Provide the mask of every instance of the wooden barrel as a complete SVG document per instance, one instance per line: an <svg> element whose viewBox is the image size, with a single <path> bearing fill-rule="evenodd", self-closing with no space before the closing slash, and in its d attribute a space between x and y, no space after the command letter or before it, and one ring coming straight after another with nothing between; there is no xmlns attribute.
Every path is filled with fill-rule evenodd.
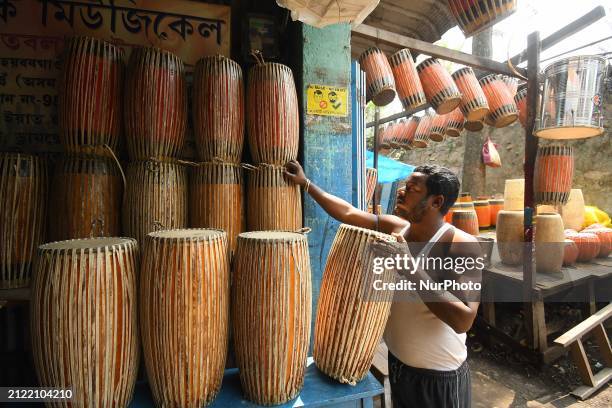
<svg viewBox="0 0 612 408"><path fill-rule="evenodd" d="M425 104L426 102L425 94L419 78L415 63L409 50L405 48L398 51L390 57L390 61L398 96L405 110L415 109Z"/></svg>
<svg viewBox="0 0 612 408"><path fill-rule="evenodd" d="M284 65L276 63L266 63L250 68L247 89L247 136L251 154L254 162L283 165L289 161L297 159L299 140L299 117L297 96L294 79L291 69Z"/></svg>
<svg viewBox="0 0 612 408"><path fill-rule="evenodd" d="M504 210L509 211L523 211L524 207L524 203L525 181L524 179L505 179L504 198Z"/></svg>
<svg viewBox="0 0 612 408"><path fill-rule="evenodd" d="M413 140L412 145L417 148L426 148L429 144L429 137L433 119L431 115L427 114L420 118L418 125L415 131L415 135Z"/></svg>
<svg viewBox="0 0 612 408"><path fill-rule="evenodd" d="M394 75L386 55L379 49L375 47L371 47L362 53L359 58L359 63L362 69L366 74L366 99L373 102L377 106L385 106L392 102L396 95Z"/></svg>
<svg viewBox="0 0 612 408"><path fill-rule="evenodd" d="M513 97L505 83L496 75L492 74L481 78L479 82L486 97L490 109L489 113L485 116L485 122L489 125L498 128L505 127L515 122L518 117L518 110Z"/></svg>
<svg viewBox="0 0 612 408"><path fill-rule="evenodd" d="M124 54L121 48L105 41L89 37L73 37L66 45L58 91L60 100L59 105L59 138L66 152L101 153L104 149L104 144L115 150L121 133Z"/></svg>
<svg viewBox="0 0 612 408"><path fill-rule="evenodd" d="M125 100L125 130L128 152L131 160L146 160L153 158L177 157L183 148L187 118L187 108L186 87L183 62L175 55L162 49L140 47L133 50L129 60L126 79Z"/></svg>
<svg viewBox="0 0 612 408"><path fill-rule="evenodd" d="M139 316L144 360L151 390L157 407L202 407L213 401L221 386L228 347L230 294L230 275L226 232L220 230L204 229L180 229L155 232L148 234L143 250L139 297Z"/></svg>
<svg viewBox="0 0 612 408"><path fill-rule="evenodd" d="M560 215L553 213L543 213L535 216L535 235L534 239L535 245L536 271L539 273L560 273L563 262L565 246L565 240L563 223Z"/></svg>
<svg viewBox="0 0 612 408"><path fill-rule="evenodd" d="M460 229L467 233L472 235L477 236L479 232L479 224L477 214L475 210L468 210L463 209L459 210L453 210L452 217L452 225L459 229Z"/></svg>
<svg viewBox="0 0 612 408"><path fill-rule="evenodd" d="M83 407L127 407L132 399L137 374L139 341L138 336L136 285L138 249L136 240L125 238L94 238L56 242L42 245L39 250L32 290L31 313L32 351L39 385L43 387L72 388L73 396L69 405Z"/></svg>
<svg viewBox="0 0 612 408"><path fill-rule="evenodd" d="M516 10L518 1L514 0L493 1L491 0L484 1L480 0L447 0L449 8L456 21L466 38L471 36L491 26L512 14Z"/></svg>
<svg viewBox="0 0 612 408"><path fill-rule="evenodd" d="M574 170L574 155L572 146L562 145L549 145L538 147L535 164L534 187L534 198L537 204L562 205L568 202L571 189Z"/></svg>
<svg viewBox="0 0 612 408"><path fill-rule="evenodd" d="M465 120L464 116L460 109L457 108L447 115L447 124L446 135L450 137L459 137L464 128Z"/></svg>
<svg viewBox="0 0 612 408"><path fill-rule="evenodd" d="M187 172L183 166L171 163L151 161L129 163L126 173L127 179L127 184L124 196L122 216L124 234L137 239L141 246L147 234L160 229L167 229L186 228L188 219L187 214Z"/></svg>
<svg viewBox="0 0 612 408"><path fill-rule="evenodd" d="M496 226L498 212L504 209L504 200L502 199L491 199L487 201L489 201L490 209L490 225L492 226Z"/></svg>
<svg viewBox="0 0 612 408"><path fill-rule="evenodd" d="M112 159L81 156L71 156L63 159L56 168L52 179L50 200L52 208L61 210L62 216L49 216L49 237L51 241L56 241L80 238L121 236L121 223L120 219L123 188L121 176L116 164Z"/></svg>
<svg viewBox="0 0 612 408"><path fill-rule="evenodd" d="M488 200L478 200L474 202L474 206L477 216L479 228L489 228L491 225L491 208Z"/></svg>
<svg viewBox="0 0 612 408"><path fill-rule="evenodd" d="M459 107L468 122L475 122L483 120L485 116L489 113L489 106L485 95L472 68L470 67L465 67L456 71L451 75L457 87L462 95Z"/></svg>
<svg viewBox="0 0 612 408"><path fill-rule="evenodd" d="M194 136L200 160L209 161L216 159L237 164L241 160L244 141L244 128L245 124L243 78L242 70L239 64L232 60L221 55L204 57L199 60L195 68L193 80L193 102L192 106L193 116Z"/></svg>
<svg viewBox="0 0 612 408"><path fill-rule="evenodd" d="M581 189L571 189L567 204L563 205L561 208L561 213L565 228L568 229L581 230L584 222L585 212L585 202Z"/></svg>
<svg viewBox="0 0 612 408"><path fill-rule="evenodd" d="M373 168L366 168L366 203L369 203L373 198L377 183L377 169Z"/></svg>
<svg viewBox="0 0 612 408"><path fill-rule="evenodd" d="M232 287L232 314L234 347L242 388L248 399L258 404L267 405L282 404L297 397L303 385L311 330L312 296L310 263L307 238L302 234L290 232L260 231L240 234L233 270Z"/></svg>
<svg viewBox="0 0 612 408"><path fill-rule="evenodd" d="M226 231L229 249L231 254L235 252L237 236L246 229L246 220L244 214L244 208L245 204L243 200L244 191L243 172L239 165L228 163L205 163L193 169L190 175L189 202L190 227L207 228L216 228Z"/></svg>
<svg viewBox="0 0 612 408"><path fill-rule="evenodd" d="M439 115L437 114L433 116L429 137L430 140L436 142L440 142L444 141L444 136L446 133L448 125L448 115Z"/></svg>
<svg viewBox="0 0 612 408"><path fill-rule="evenodd" d="M496 235L498 246L498 250L500 257L502 263L510 265L519 265L523 263L524 221L524 216L523 211L514 211L500 210L498 214L496 229Z"/></svg>
<svg viewBox="0 0 612 408"><path fill-rule="evenodd" d="M458 107L461 101L461 94L451 76L436 58L429 58L420 63L417 67L417 71L427 99L435 111L440 115L448 113Z"/></svg>
<svg viewBox="0 0 612 408"><path fill-rule="evenodd" d="M524 87L517 92L514 98L518 111L518 119L522 126L526 128L527 120L527 89L528 88Z"/></svg>
<svg viewBox="0 0 612 408"><path fill-rule="evenodd" d="M44 242L47 186L47 169L42 159L32 155L12 153L0 153L0 289L16 288L29 286L32 272L32 265L37 246Z"/></svg>
<svg viewBox="0 0 612 408"><path fill-rule="evenodd" d="M283 175L284 166L261 165L247 172L247 230L252 231L272 230L293 231L302 228L302 204L299 186L286 180Z"/></svg>
<svg viewBox="0 0 612 408"><path fill-rule="evenodd" d="M469 131L473 132L477 132L481 131L484 127L484 120L481 120L477 121L466 121L464 125L464 128Z"/></svg>

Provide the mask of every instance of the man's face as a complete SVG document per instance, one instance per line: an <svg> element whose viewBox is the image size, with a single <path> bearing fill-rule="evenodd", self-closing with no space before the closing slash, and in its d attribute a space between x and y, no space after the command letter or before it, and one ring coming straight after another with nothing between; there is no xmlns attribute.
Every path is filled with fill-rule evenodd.
<svg viewBox="0 0 612 408"><path fill-rule="evenodd" d="M427 187L426 185L427 175L420 173L412 173L405 183L404 187L398 189L397 200L394 213L412 223L417 223L421 221L428 210L431 206L430 202L432 197L427 197Z"/></svg>

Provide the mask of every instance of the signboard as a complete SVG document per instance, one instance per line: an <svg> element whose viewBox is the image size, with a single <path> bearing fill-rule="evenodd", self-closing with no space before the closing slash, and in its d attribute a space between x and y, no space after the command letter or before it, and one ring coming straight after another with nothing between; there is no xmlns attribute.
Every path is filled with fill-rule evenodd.
<svg viewBox="0 0 612 408"><path fill-rule="evenodd" d="M316 85L310 84L307 89L307 114L330 116L338 116L343 117L347 116L348 94L347 88L341 87L333 87L321 85Z"/></svg>

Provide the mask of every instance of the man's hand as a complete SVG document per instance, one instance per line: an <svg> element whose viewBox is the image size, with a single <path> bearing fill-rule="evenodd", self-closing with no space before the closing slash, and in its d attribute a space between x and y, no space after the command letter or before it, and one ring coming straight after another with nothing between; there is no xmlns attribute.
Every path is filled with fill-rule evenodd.
<svg viewBox="0 0 612 408"><path fill-rule="evenodd" d="M304 186L307 179L302 167L296 160L291 160L284 165L285 169L283 173L285 178L286 179L300 186Z"/></svg>

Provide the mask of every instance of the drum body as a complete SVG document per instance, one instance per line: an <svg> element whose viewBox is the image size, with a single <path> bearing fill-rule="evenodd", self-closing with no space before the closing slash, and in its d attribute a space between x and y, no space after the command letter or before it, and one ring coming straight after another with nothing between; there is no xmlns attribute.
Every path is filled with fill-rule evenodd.
<svg viewBox="0 0 612 408"><path fill-rule="evenodd" d="M496 235L499 255L502 263L509 265L520 265L523 261L524 225L524 215L523 211L512 211L500 210L498 214L496 229Z"/></svg>
<svg viewBox="0 0 612 408"><path fill-rule="evenodd" d="M363 71L366 71L366 99L371 101L378 106L385 106L392 102L396 95L394 75L386 55L379 48L373 47L363 52L359 58L359 63Z"/></svg>
<svg viewBox="0 0 612 408"><path fill-rule="evenodd" d="M276 63L267 63L254 66L249 72L247 91L247 123L248 129L247 136L251 154L255 163L263 163L283 165L289 161L297 159L299 140L299 117L297 96L294 79L291 69L284 65Z"/></svg>
<svg viewBox="0 0 612 408"><path fill-rule="evenodd" d="M491 74L484 77L479 81L488 103L490 111L485 117L485 122L489 125L498 128L506 127L514 122L518 117L518 110L513 96L505 83L501 80L499 76Z"/></svg>
<svg viewBox="0 0 612 408"><path fill-rule="evenodd" d="M187 108L186 87L183 62L175 55L167 51L154 48L137 48L132 51L127 70L125 98L125 130L128 152L131 160L147 160L151 158L162 158L178 156L184 145L187 114Z"/></svg>
<svg viewBox="0 0 612 408"><path fill-rule="evenodd" d="M437 114L441 115L449 113L457 107L458 107L461 101L461 94L451 76L436 58L429 58L420 63L417 67L417 71L427 99Z"/></svg>
<svg viewBox="0 0 612 408"><path fill-rule="evenodd" d="M534 187L534 198L537 204L562 205L568 202L571 189L574 170L574 155L572 146L558 145L539 146L538 149L535 164Z"/></svg>
<svg viewBox="0 0 612 408"><path fill-rule="evenodd" d="M500 79L505 83L510 93L513 98L516 96L518 87L518 79L514 77L512 77L505 75L500 75Z"/></svg>
<svg viewBox="0 0 612 408"><path fill-rule="evenodd" d="M487 228L491 226L491 208L488 200L478 200L474 202L474 206L477 216L479 228Z"/></svg>
<svg viewBox="0 0 612 408"><path fill-rule="evenodd" d="M504 209L504 200L502 199L491 199L489 200L490 210L490 225L492 226L496 226L498 212Z"/></svg>
<svg viewBox="0 0 612 408"><path fill-rule="evenodd" d="M124 72L123 51L118 47L110 43L90 37L74 37L67 44L63 62L62 74L59 83L59 136L65 151L72 153L79 152L89 153L102 151L105 145L116 150L121 132L123 76Z"/></svg>
<svg viewBox="0 0 612 408"><path fill-rule="evenodd" d="M477 236L479 232L479 222L476 211L472 209L458 209L452 211L452 225L459 229L460 229L467 233L472 235Z"/></svg>
<svg viewBox="0 0 612 408"><path fill-rule="evenodd" d="M366 168L366 203L369 203L373 198L377 183L377 169L373 168Z"/></svg>
<svg viewBox="0 0 612 408"><path fill-rule="evenodd" d="M214 399L221 386L228 347L229 319L230 277L227 238L225 231L206 229L181 229L153 232L148 235L143 250L139 297L139 316L145 365L153 396L157 406L203 407Z"/></svg>
<svg viewBox="0 0 612 408"><path fill-rule="evenodd" d="M489 106L485 95L472 68L466 67L453 72L452 77L457 87L462 94L459 108L465 117L467 121L472 122L483 120L485 116L489 113Z"/></svg>
<svg viewBox="0 0 612 408"><path fill-rule="evenodd" d="M228 58L219 55L204 57L199 60L195 68L193 84L193 120L195 140L200 159L204 161L211 161L216 158L226 162L237 163L241 160L244 141L244 128L245 124L243 80L242 70L239 64Z"/></svg>
<svg viewBox="0 0 612 408"><path fill-rule="evenodd" d="M11 153L0 153L0 289L16 288L29 286L36 248L45 241L45 223L47 188L47 169L42 159L31 155Z"/></svg>
<svg viewBox="0 0 612 408"><path fill-rule="evenodd" d="M137 375L139 338L138 340L136 287L138 250L135 240L124 238L93 238L50 243L40 246L32 290L31 318L32 346L35 366L40 386L45 387L70 387L74 393L71 401L50 403L49 406L64 407L126 407L131 402Z"/></svg>
<svg viewBox="0 0 612 408"><path fill-rule="evenodd" d="M416 129L415 134L412 145L417 148L424 148L428 146L429 142L429 138L431 130L433 120L432 116L425 114L420 120Z"/></svg>
<svg viewBox="0 0 612 408"><path fill-rule="evenodd" d="M243 391L249 400L262 405L282 404L296 397L302 389L311 331L311 273L307 239L303 234L288 232L260 231L240 234L233 270L232 285L232 314L234 347Z"/></svg>
<svg viewBox="0 0 612 408"><path fill-rule="evenodd" d="M463 114L459 108L457 108L447 115L447 124L446 135L452 137L459 137L464 128L465 119Z"/></svg>
<svg viewBox="0 0 612 408"><path fill-rule="evenodd" d="M448 115L439 115L435 114L433 118L432 123L430 130L429 138L431 141L440 142L444 141L444 136L446 133L448 125Z"/></svg>
<svg viewBox="0 0 612 408"><path fill-rule="evenodd" d="M426 102L425 94L419 78L413 58L409 50L405 48L400 50L391 56L390 62L397 90L398 96L405 110L415 109L425 104Z"/></svg>
<svg viewBox="0 0 612 408"><path fill-rule="evenodd" d="M419 117L413 116L407 120L404 130L404 133L401 141L400 146L405 149L411 149L419 123L420 120Z"/></svg>
<svg viewBox="0 0 612 408"><path fill-rule="evenodd" d="M603 134L602 96L604 91L604 80L606 73L606 58L598 56L578 56L557 61L546 68L544 72L545 79L539 115L536 121L536 136L549 139L578 139L598 136Z"/></svg>
<svg viewBox="0 0 612 408"><path fill-rule="evenodd" d="M565 240L563 223L560 215L555 213L543 213L535 216L535 238L534 236L535 247L536 269L537 273L560 273L563 262L565 246Z"/></svg>
<svg viewBox="0 0 612 408"><path fill-rule="evenodd" d="M518 91L514 98L518 111L518 119L522 126L525 128L527 124L527 88L525 87Z"/></svg>
<svg viewBox="0 0 612 408"><path fill-rule="evenodd" d="M471 36L491 26L512 14L517 9L517 0L498 0L500 1L488 0L483 1L475 0L447 0L450 10L464 34L466 38Z"/></svg>

